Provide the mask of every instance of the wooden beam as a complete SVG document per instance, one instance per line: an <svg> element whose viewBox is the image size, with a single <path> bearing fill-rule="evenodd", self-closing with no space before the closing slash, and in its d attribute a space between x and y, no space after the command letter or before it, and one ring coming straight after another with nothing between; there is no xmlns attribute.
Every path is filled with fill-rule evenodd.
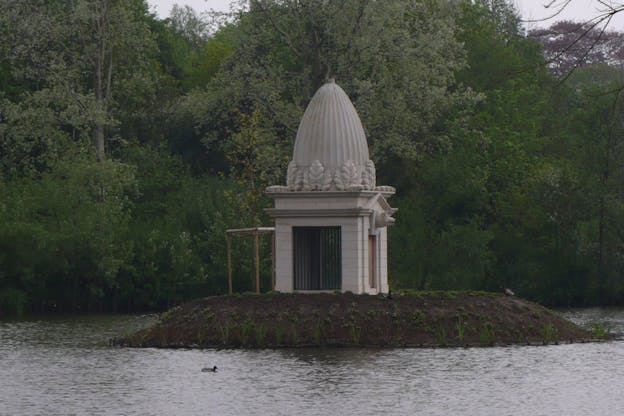
<svg viewBox="0 0 624 416"><path fill-rule="evenodd" d="M274 227L256 227L254 228L231 229L226 230L226 233L230 235L255 235L256 233L263 234L268 234L274 232Z"/></svg>
<svg viewBox="0 0 624 416"><path fill-rule="evenodd" d="M227 250L228 272L228 291L229 295L232 295L233 291L232 286L232 266L231 245L231 236L226 234Z"/></svg>
<svg viewBox="0 0 624 416"><path fill-rule="evenodd" d="M260 275L259 252L259 234L257 231L254 233L255 265L255 273L256 293L259 294L260 292Z"/></svg>
<svg viewBox="0 0 624 416"><path fill-rule="evenodd" d="M271 244L272 254L272 280L271 284L273 290L275 287L275 232L275 227L255 227L253 228L229 229L226 230L227 253L228 269L228 293L232 295L233 291L232 284L233 286L232 253L231 242L232 236L245 236L254 235L254 247L252 247L255 266L255 279L256 293L260 294L260 270L259 247L259 235L273 234Z"/></svg>

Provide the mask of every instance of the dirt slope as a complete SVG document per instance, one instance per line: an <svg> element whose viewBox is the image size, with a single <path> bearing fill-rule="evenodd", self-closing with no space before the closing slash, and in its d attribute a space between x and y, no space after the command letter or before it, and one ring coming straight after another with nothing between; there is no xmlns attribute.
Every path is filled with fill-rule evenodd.
<svg viewBox="0 0 624 416"><path fill-rule="evenodd" d="M424 292L410 295L395 295L391 297L345 294L278 294L224 296L199 299L177 307L163 314L159 323L123 339L113 340L116 345L137 347L266 348L324 346L420 347L447 346L482 346L516 344L538 344L588 341L596 337L564 319L554 312L534 303L518 298L495 294L455 292Z"/></svg>

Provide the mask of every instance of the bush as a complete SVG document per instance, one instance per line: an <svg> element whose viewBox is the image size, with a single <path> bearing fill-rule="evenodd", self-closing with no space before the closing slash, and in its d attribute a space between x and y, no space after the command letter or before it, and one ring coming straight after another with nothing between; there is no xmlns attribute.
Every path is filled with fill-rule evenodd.
<svg viewBox="0 0 624 416"><path fill-rule="evenodd" d="M0 290L0 315L19 316L23 314L24 310L27 300L27 296L23 291L16 289L11 288L8 288Z"/></svg>

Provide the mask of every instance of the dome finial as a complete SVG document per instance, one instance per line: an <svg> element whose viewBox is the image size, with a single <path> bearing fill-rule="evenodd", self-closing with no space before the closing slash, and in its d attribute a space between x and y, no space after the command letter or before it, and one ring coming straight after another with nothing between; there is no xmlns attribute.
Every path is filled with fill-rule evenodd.
<svg viewBox="0 0 624 416"><path fill-rule="evenodd" d="M363 189L373 189L375 185L375 171L373 162L369 160L369 154L364 130L356 110L345 92L335 82L333 78L327 77L325 83L314 95L305 111L298 129L293 152L293 158L287 174L287 184L290 190L300 190L341 191Z"/></svg>

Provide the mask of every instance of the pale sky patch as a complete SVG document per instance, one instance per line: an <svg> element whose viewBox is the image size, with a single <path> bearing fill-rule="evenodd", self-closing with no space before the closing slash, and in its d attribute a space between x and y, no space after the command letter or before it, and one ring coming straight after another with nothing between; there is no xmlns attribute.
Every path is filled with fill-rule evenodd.
<svg viewBox="0 0 624 416"><path fill-rule="evenodd" d="M559 14L551 18L544 21L530 22L525 23L527 28L544 27L548 26L557 21L563 20L586 21L591 19L600 14L600 10L605 8L598 0L571 0L565 9ZM151 10L155 12L160 18L166 18L174 4L185 5L189 5L200 14L210 11L212 9L218 11L228 11L231 0L148 0ZM555 0L554 4L549 8L543 7L551 2L548 0L512 0L519 11L524 20L538 20L545 19L553 15L559 9L555 6L566 0ZM624 30L624 11L616 15L611 22L609 28L620 31Z"/></svg>
<svg viewBox="0 0 624 416"><path fill-rule="evenodd" d="M148 0L148 4L150 5L150 10L156 13L160 19L169 17L169 13L174 4L177 4L181 6L188 5L200 14L210 11L212 9L218 11L228 11L231 0Z"/></svg>
<svg viewBox="0 0 624 416"><path fill-rule="evenodd" d="M605 11L605 6L596 0L571 0L561 12L557 13L565 2L565 0L532 0L514 0L514 4L519 11L526 25L529 29L534 28L539 26L544 27L549 26L556 21L567 20L571 20L581 22L587 21L595 18ZM621 31L624 30L624 11L614 16L609 25L609 29ZM614 7L617 7L617 3L613 2ZM551 3L551 7L544 7Z"/></svg>

